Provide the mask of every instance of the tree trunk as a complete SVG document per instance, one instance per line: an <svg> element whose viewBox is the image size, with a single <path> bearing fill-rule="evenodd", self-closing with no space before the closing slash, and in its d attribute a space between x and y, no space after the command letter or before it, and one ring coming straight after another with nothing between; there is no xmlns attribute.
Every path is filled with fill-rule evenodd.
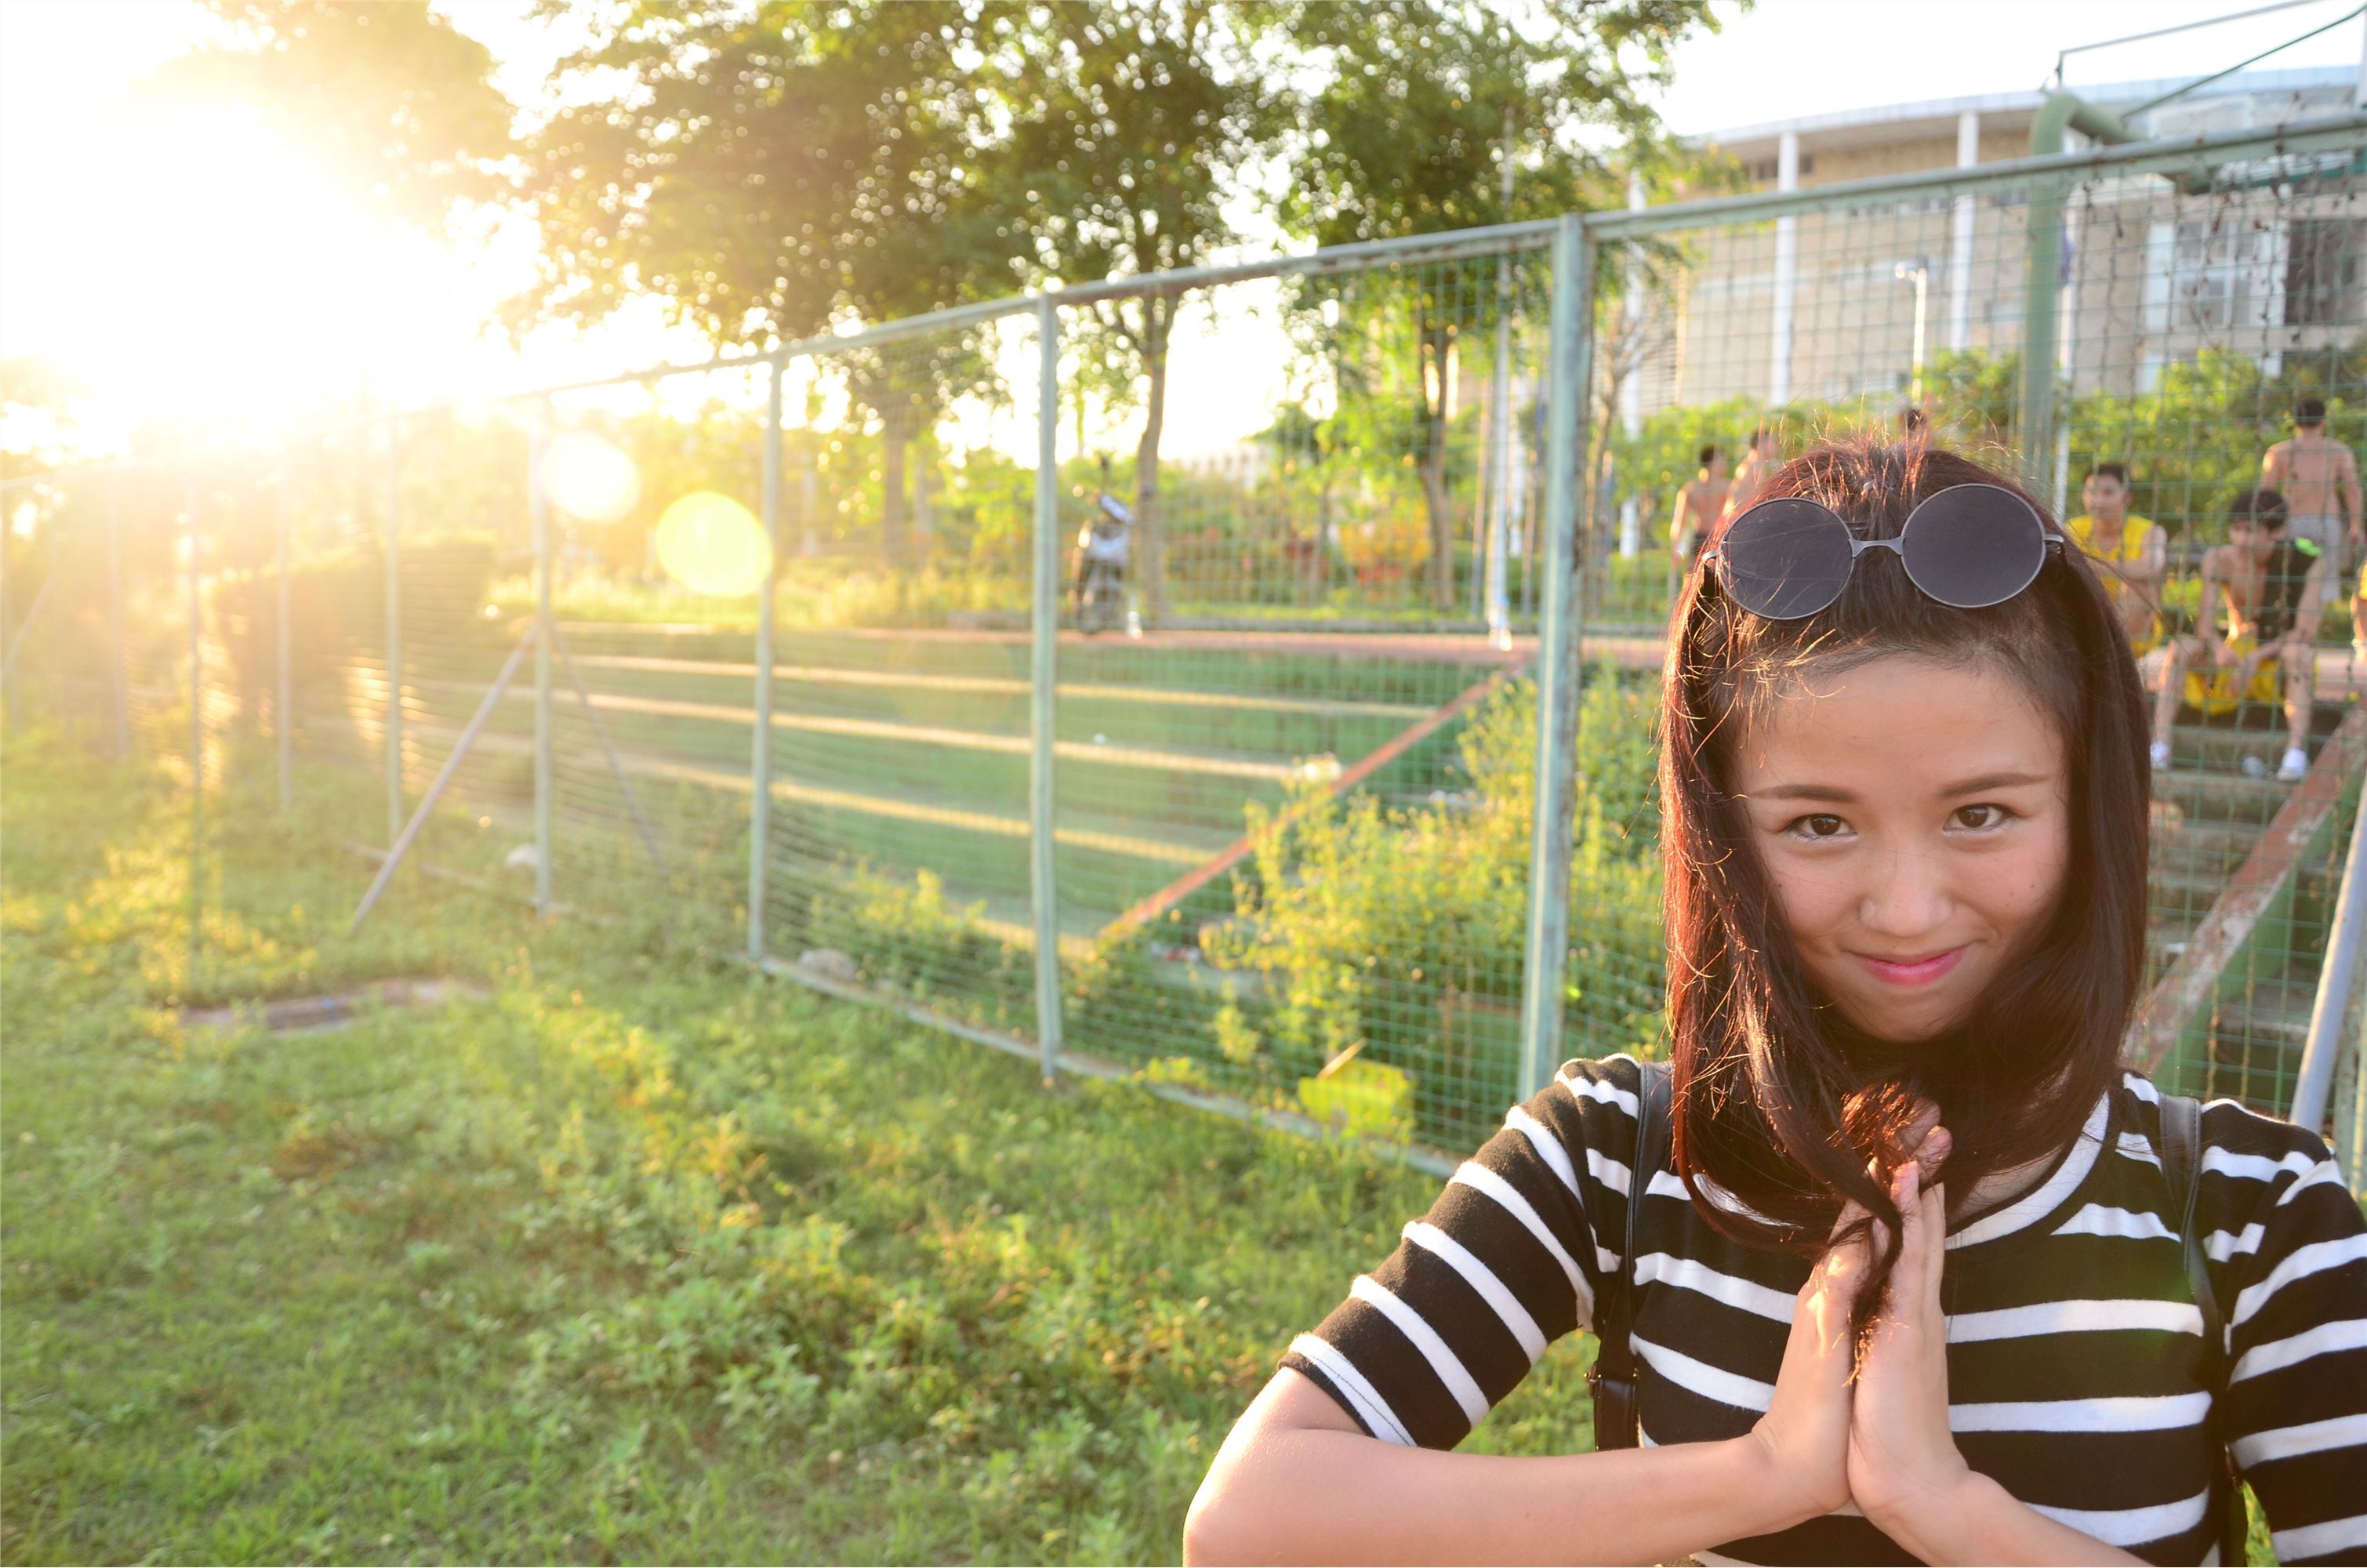
<svg viewBox="0 0 2367 1568"><path fill-rule="evenodd" d="M1456 532L1446 479L1448 402L1455 331L1450 321L1425 313L1420 328L1423 429L1423 447L1419 466L1428 517L1431 549L1429 576L1433 608L1444 614L1454 608L1453 554Z"/></svg>
<svg viewBox="0 0 2367 1568"><path fill-rule="evenodd" d="M1581 606L1588 602L1589 587L1601 588L1596 577L1608 553L1592 548L1603 520L1597 513L1603 495L1603 482L1610 463L1610 448L1625 374L1614 356L1609 367L1607 387L1592 430L1582 494L1579 499L1574 566L1577 570Z"/></svg>
<svg viewBox="0 0 2367 1568"><path fill-rule="evenodd" d="M1138 446L1137 482L1133 549L1138 563L1145 612L1153 620L1162 617L1167 606L1162 525L1159 511L1159 448L1162 431L1172 304L1153 298L1143 300L1143 356L1147 383L1144 430Z"/></svg>
<svg viewBox="0 0 2367 1568"><path fill-rule="evenodd" d="M907 515L905 488L908 446L905 417L891 392L883 419L882 476L883 483L883 551L889 565L900 568L909 564L906 534Z"/></svg>
<svg viewBox="0 0 2367 1568"><path fill-rule="evenodd" d="M914 444L912 469L913 527L917 559L923 564L933 556L935 543L935 530L932 497L932 460L934 455L934 446L924 440Z"/></svg>

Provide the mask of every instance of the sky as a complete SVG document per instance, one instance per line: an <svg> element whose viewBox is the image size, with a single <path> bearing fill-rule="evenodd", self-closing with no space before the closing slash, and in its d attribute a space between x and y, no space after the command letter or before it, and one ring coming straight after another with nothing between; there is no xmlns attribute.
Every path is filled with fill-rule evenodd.
<svg viewBox="0 0 2367 1568"><path fill-rule="evenodd" d="M307 168L301 157L227 115L161 129L137 121L120 100L143 74L207 34L208 19L192 0L0 0L0 358L39 355L61 361L94 387L94 443L138 420L195 411L265 424L368 398L413 403L594 376L705 353L694 336L666 327L653 303L589 333L552 327L515 345L481 330L495 305L531 276L534 236L522 221L482 220L458 248L389 230ZM2138 31L2250 10L2259 0L1764 0L1681 47L1662 112L1673 130L1693 135L1829 110L2040 87L2053 73L2057 51ZM1175 457L1218 449L1263 426L1280 383L1243 369L1281 356L1241 350L1272 332L1234 321L1224 354L1179 344L1165 450ZM2339 17L2357 0L2314 1L2169 39L2072 56L2069 85L2202 74ZM441 9L493 50L513 98L530 99L561 46L521 0L442 0ZM2357 66L2363 28L2356 18L2264 63Z"/></svg>

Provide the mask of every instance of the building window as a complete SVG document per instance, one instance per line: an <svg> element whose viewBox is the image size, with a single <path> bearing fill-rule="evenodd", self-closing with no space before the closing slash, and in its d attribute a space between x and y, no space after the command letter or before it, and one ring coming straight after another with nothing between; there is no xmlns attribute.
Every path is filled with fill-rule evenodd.
<svg viewBox="0 0 2367 1568"><path fill-rule="evenodd" d="M2169 325L2176 329L2222 331L2243 325L2266 325L2280 318L2275 307L2282 280L2277 224L2226 216L2181 220L2178 224L2169 282Z"/></svg>
<svg viewBox="0 0 2367 1568"><path fill-rule="evenodd" d="M2362 284L2367 282L2367 221L2353 220L2296 220L2290 222L2285 278L2285 323L2290 326L2341 325L2360 319Z"/></svg>
<svg viewBox="0 0 2367 1568"><path fill-rule="evenodd" d="M1749 177L1755 183L1772 186L1778 178L1781 165L1777 158L1771 157L1757 161L1749 166ZM1815 157L1813 153L1801 153L1798 162L1798 175L1804 178L1813 174L1815 167Z"/></svg>

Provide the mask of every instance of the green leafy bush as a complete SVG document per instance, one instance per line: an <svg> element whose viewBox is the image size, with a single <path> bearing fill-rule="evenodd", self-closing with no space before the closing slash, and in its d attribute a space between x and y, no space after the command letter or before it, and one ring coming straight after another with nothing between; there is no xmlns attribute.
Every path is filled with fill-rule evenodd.
<svg viewBox="0 0 2367 1568"><path fill-rule="evenodd" d="M1261 1063L1282 1083L1294 1084L1347 1055L1399 1068L1412 1077L1415 1131L1425 1141L1462 1147L1484 1134L1513 1097L1533 818L1535 693L1526 681L1508 686L1478 710L1458 743L1469 789L1409 807L1393 807L1366 794L1336 802L1309 784L1274 811L1252 809L1253 875L1240 880L1237 919L1208 929L1203 942L1217 965L1263 976L1261 995L1233 1002L1217 1018L1217 1039L1237 1066ZM1605 668L1589 682L1581 703L1568 997L1573 1048L1595 1052L1650 1044L1659 1031L1660 940L1648 688Z"/></svg>

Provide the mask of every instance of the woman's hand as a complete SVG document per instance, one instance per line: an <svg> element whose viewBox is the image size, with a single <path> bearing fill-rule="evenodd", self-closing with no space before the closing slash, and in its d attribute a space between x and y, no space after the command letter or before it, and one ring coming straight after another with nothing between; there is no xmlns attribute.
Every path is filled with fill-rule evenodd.
<svg viewBox="0 0 2367 1568"><path fill-rule="evenodd" d="M1771 1486L1784 1510L1801 1521L1832 1512L1851 1500L1847 1459L1852 1422L1852 1313L1870 1257L1863 1236L1831 1248L1818 1260L1796 1298L1796 1306L1770 1407L1750 1434L1766 1456Z"/></svg>
<svg viewBox="0 0 2367 1568"><path fill-rule="evenodd" d="M1905 1523L1951 1512L1971 1473L1954 1442L1949 1425L1945 1323L1940 1306L1945 1230L1944 1187L1922 1188L1923 1171L1939 1164L1935 1158L1910 1160L1898 1169L1891 1191L1904 1219L1900 1252L1890 1280L1888 1299L1872 1330L1856 1386L1848 1461L1850 1492L1868 1518L1897 1539Z"/></svg>

